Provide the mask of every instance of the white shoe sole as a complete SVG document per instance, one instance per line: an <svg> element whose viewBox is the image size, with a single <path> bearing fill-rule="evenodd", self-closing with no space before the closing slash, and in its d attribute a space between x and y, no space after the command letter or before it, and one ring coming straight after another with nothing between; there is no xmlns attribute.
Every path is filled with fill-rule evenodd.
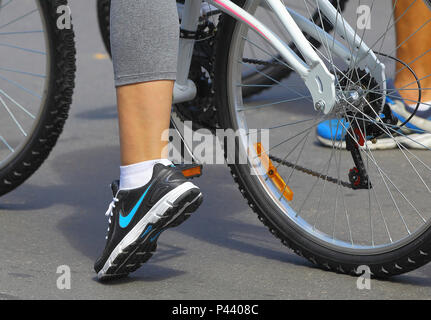
<svg viewBox="0 0 431 320"><path fill-rule="evenodd" d="M427 133L421 134L411 134L404 136L399 136L392 138L387 138L377 139L377 141L374 145L371 141L367 140L367 146L361 146L360 149L379 150L386 150L391 149L398 148L397 142L402 145L408 148L415 149L427 149L431 148L431 134ZM317 136L318 141L325 146L337 148L346 149L346 145L345 141L335 141Z"/></svg>

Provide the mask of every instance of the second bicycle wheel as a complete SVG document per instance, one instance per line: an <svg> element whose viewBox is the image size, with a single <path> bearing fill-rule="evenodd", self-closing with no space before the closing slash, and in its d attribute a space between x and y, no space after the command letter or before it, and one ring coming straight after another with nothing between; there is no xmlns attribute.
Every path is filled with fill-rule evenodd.
<svg viewBox="0 0 431 320"><path fill-rule="evenodd" d="M330 44L321 39L321 48L315 50L337 78L336 89L342 98L336 108L328 115L315 111L310 94L299 76L295 74L281 82L263 73L271 82L264 93L247 99L242 88L255 85L243 82L248 73L257 71L256 63L273 59L279 62L279 68L289 68L286 62L280 60L274 50L251 29L227 16L223 16L220 23L216 54L215 83L221 127L234 129L237 133L235 162L228 158L233 176L243 194L262 222L285 244L321 268L354 275L360 265L367 265L374 276L383 277L404 273L424 265L431 259L431 169L430 135L425 128L416 128L395 117L395 109L399 110L398 93L411 97L414 91L419 97L418 84L414 76L424 81L431 75L414 73L415 67L412 63L420 59L430 59L429 48L401 64L395 64L397 49L395 29L400 16L408 15L413 6L401 10L389 1L349 1L343 16L355 30L355 34L379 54L380 60L385 64L387 79L395 79L400 72L410 71L413 81L397 90L390 86L387 95L368 71L359 69L352 52L353 64L348 65L332 54ZM250 13L266 24L287 44L291 41L272 12L268 12L255 1L237 1ZM328 120L331 132L327 149L317 142L316 127ZM318 4L314 0L297 1L298 12L308 19ZM357 9L359 5L368 5L372 31L368 27L367 19L363 24L358 22ZM264 149L257 143L249 143L253 136L265 132L269 135L269 143ZM421 97L429 95L430 86L422 84ZM413 106L417 106L418 98L406 98ZM421 10L428 10L423 2L418 1ZM429 19L420 29L426 28L431 24ZM245 154L245 163L236 162ZM406 35L408 37L418 33L419 29ZM336 37L339 42L346 43L342 37ZM382 109L383 101L387 101L386 107ZM397 17L392 13L398 10Z"/></svg>
<svg viewBox="0 0 431 320"><path fill-rule="evenodd" d="M0 1L0 196L11 191L22 183L36 171L47 157L58 139L67 118L74 86L75 68L75 58L74 35L71 25L67 25L68 19L63 21L61 15L70 13L58 9L67 9L67 0L28 0L24 1ZM60 26L57 22L66 24Z"/></svg>

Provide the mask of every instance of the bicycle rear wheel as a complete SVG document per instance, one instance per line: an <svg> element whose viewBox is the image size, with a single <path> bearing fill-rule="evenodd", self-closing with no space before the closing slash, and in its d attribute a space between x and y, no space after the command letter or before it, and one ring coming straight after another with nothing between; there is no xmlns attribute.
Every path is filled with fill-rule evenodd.
<svg viewBox="0 0 431 320"><path fill-rule="evenodd" d="M220 125L236 131L236 159L227 157L232 174L241 192L260 219L283 243L321 268L354 275L360 265L367 265L375 277L385 277L416 269L431 260L431 158L430 147L422 141L430 136L425 130L409 129L389 121L387 109L382 110L382 101L386 98L397 99L394 88L384 91L370 75L369 70L360 70L352 48L351 65L347 65L331 52L331 44L322 39L314 39L321 42L321 48L315 50L337 78L336 88L343 98L335 110L327 116L315 111L310 94L299 76L295 74L281 82L263 73L271 82L264 93L250 98L244 96L244 88L255 84L243 83L247 74L258 70L254 62L276 60L280 69L289 67L267 43L246 26L227 16L223 16L219 25L219 35L216 42L215 88ZM396 24L390 3L371 1L350 1L343 16L356 30L356 34L375 51L381 52L380 59L386 66L386 77L392 78L419 59L429 56L431 49L418 53L413 62L404 60L404 65L397 66L393 58L397 49L394 29ZM289 44L289 38L276 23L277 19L264 18L273 13L263 12L257 1L237 1L249 12L265 23ZM350 150L345 149L346 142L337 139L338 132L346 139L350 139L361 159L368 178L358 187L353 168L356 164ZM329 119L335 123L329 149L316 143L316 126ZM357 5L368 5L372 24L372 32L366 27L359 30L357 19ZM302 13L307 19L318 4L315 0L302 0ZM377 150L372 146L385 138L393 144L391 150ZM360 91L359 104L352 104L345 94ZM259 137L265 131L269 136L269 144L261 149ZM417 83L413 86L398 88L400 93L417 90ZM380 136L373 136L369 130L372 125L379 130ZM421 91L423 95L431 89L423 84ZM419 82L423 81L431 75L422 75ZM247 160L243 163L237 163L242 158ZM337 37L338 41L345 43L341 37Z"/></svg>
<svg viewBox="0 0 431 320"><path fill-rule="evenodd" d="M57 21L64 12L57 13L58 7L67 5L67 0L37 0L33 1L2 1L0 5L0 189L0 196L11 191L21 184L35 172L47 157L54 146L63 128L71 102L74 86L75 68L75 58L74 35L72 28L66 25L64 30L57 26Z"/></svg>

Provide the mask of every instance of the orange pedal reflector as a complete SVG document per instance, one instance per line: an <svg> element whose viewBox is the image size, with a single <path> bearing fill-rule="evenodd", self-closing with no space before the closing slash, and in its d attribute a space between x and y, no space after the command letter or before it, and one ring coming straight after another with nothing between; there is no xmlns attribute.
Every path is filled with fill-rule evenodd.
<svg viewBox="0 0 431 320"><path fill-rule="evenodd" d="M254 145L258 156L269 177L274 184L288 201L292 201L294 193L290 188L284 181L277 171L276 167L272 163L267 154L263 148L261 143L259 142Z"/></svg>
<svg viewBox="0 0 431 320"><path fill-rule="evenodd" d="M200 164L176 164L176 167L181 170L182 174L183 172L184 177L191 179L191 178L200 177L202 174L202 165Z"/></svg>

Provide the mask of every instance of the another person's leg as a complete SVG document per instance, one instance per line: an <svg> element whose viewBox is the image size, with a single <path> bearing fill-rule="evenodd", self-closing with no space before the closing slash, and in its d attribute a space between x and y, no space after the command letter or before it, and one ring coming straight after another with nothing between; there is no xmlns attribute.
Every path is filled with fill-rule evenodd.
<svg viewBox="0 0 431 320"><path fill-rule="evenodd" d="M95 262L95 270L101 280L122 276L134 271L151 257L156 248L157 238L163 230L178 225L197 209L202 200L199 188L185 179L181 172L175 168L167 158L167 142L162 139L163 132L169 128L169 124L174 80L176 79L179 29L176 4L175 0L111 0L111 47L117 91L121 152L120 181L111 185L114 198L107 212L109 224L106 247L101 257Z"/></svg>
<svg viewBox="0 0 431 320"><path fill-rule="evenodd" d="M431 10L426 6L422 0L397 0L395 7L394 18L396 22L396 41L398 49L396 54L397 58L408 64L413 69L420 81L422 88L431 88L431 50L431 21ZM405 99L406 103L411 104L418 100L418 96L416 80L410 71L401 64L397 64L397 73L395 81L395 85L399 90L401 96ZM421 102L431 102L431 90L423 90ZM425 104L422 108L429 108Z"/></svg>
<svg viewBox="0 0 431 320"><path fill-rule="evenodd" d="M405 130L404 134L412 134L412 138L416 143L409 139L405 140L407 145L414 148L431 148L431 45L431 11L422 0L400 0L394 2L395 6L394 18L396 22L396 30L397 58L409 65L413 70L419 79L422 88L421 93L421 102L418 107L419 94L418 87L415 79L411 72L400 63L397 64L395 81L394 84L399 98L393 96L393 92L391 92L389 103L393 112L402 122L406 119L411 117L412 113L418 108L414 116L406 126L410 130Z"/></svg>

